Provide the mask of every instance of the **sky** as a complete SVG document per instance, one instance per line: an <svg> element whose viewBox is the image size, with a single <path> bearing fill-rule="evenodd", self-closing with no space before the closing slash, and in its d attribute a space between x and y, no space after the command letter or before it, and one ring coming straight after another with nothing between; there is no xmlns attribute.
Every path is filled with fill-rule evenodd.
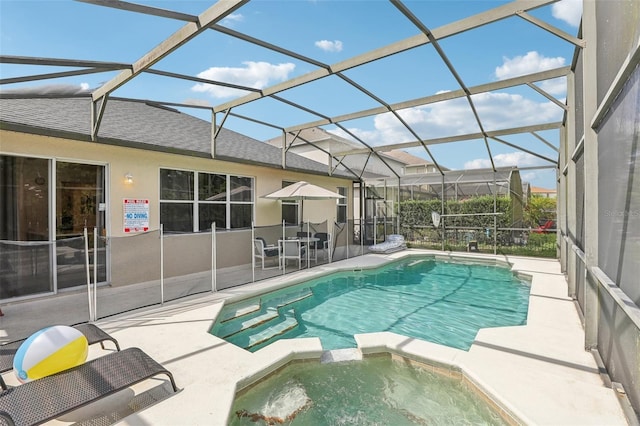
<svg viewBox="0 0 640 426"><path fill-rule="evenodd" d="M0 54L5 55L133 63L183 26L184 22L73 1L61 0L0 0ZM419 34L419 30L391 2L376 0L253 0L219 22L221 26L265 41L329 66ZM391 104L461 89L458 81L430 43L347 71L342 74L375 96L368 96L334 75L278 93L281 98L312 110L316 114L268 97L233 109L233 113L284 128L317 121L322 117L334 117ZM439 45L466 88L530 73L571 65L575 46L517 16L499 22L439 40ZM261 89L316 71L318 65L252 44L210 29L154 65L155 69ZM388 144L479 132L479 127L467 100L462 98L402 110L399 115L414 133L392 114L380 114L341 123L343 129L331 124L322 128L351 140L351 134L371 147ZM564 110L530 87L520 86L472 96L473 103L486 131L562 121ZM529 167L552 163L492 139L487 144L482 139L437 145L407 149L410 153L453 169L490 167L489 149L497 166ZM246 95L246 91L147 74L143 74L111 94L115 96L210 106L216 106ZM434 35L444 25L508 3L504 1L475 0L409 0L402 2ZM118 74L107 72L0 86L0 90L65 90L71 92L95 89ZM564 0L529 12L535 17L575 37L581 20L581 0ZM559 135L555 130L530 134L505 136L501 139L556 161ZM281 135L281 130L236 117L228 117L223 126L261 141ZM138 1L137 3L199 16L214 1ZM70 68L0 64L0 78L59 72ZM557 171L551 170L524 170L521 177L535 186L555 188ZM564 78L538 83L538 87L564 103L567 83ZM209 121L212 115L206 110L179 108L183 111Z"/></svg>

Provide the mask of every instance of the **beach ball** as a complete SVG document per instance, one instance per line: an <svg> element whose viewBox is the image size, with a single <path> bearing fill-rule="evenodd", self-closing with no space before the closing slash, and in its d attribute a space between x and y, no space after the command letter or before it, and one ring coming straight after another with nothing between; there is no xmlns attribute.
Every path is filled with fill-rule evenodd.
<svg viewBox="0 0 640 426"><path fill-rule="evenodd" d="M88 342L83 333L73 327L57 325L39 330L27 338L18 349L15 355L13 363L14 372L19 381L23 383L44 377L81 364L85 362L88 354Z"/></svg>

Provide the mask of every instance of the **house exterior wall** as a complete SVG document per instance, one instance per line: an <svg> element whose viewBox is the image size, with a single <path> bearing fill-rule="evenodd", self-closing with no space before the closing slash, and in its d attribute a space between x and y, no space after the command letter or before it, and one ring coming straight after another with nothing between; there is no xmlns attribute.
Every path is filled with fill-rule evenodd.
<svg viewBox="0 0 640 426"><path fill-rule="evenodd" d="M563 247L561 261L568 279L569 296L574 298L581 313L585 332L584 347L600 357L630 419L634 419L640 411L640 339L640 293L638 285L640 245L640 193L635 184L640 176L637 165L640 130L640 70L638 66L638 47L640 3L633 0L615 2L583 1L582 35L585 45L577 54L573 65L574 73L569 78L567 129L561 140L561 169L559 201L564 218L560 222Z"/></svg>
<svg viewBox="0 0 640 426"><path fill-rule="evenodd" d="M96 164L105 166L106 219L104 236L109 236L108 279L111 285L118 286L159 278L159 251L158 238L143 238L143 234L125 233L123 199L149 199L149 233L158 232L160 225L160 169L163 168L254 177L254 209L253 216L256 226L276 225L282 222L281 202L260 197L282 188L282 182L305 180L333 191L340 187L348 187L350 201L352 182L347 179L310 174L255 165L96 143L72 140L4 130L0 130L0 154L51 159L59 161ZM172 235L165 239L165 258L180 257L180 262L166 262L165 276L175 276L206 270L211 267L211 233L196 234ZM222 230L218 227L218 241L225 248L217 252L217 268L223 268L251 263L251 229ZM336 221L336 200L313 201L313 208L304 208L304 219L313 222ZM133 177L133 183L125 183L125 176L129 172ZM352 208L348 208L348 214L351 219Z"/></svg>

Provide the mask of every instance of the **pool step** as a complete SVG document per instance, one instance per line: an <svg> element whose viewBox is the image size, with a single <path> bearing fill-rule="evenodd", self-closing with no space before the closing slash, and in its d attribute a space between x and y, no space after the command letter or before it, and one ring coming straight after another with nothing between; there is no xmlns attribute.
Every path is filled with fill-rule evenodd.
<svg viewBox="0 0 640 426"><path fill-rule="evenodd" d="M221 317L220 323L224 323L241 317L259 313L262 306L262 301L253 299L244 303L240 303L234 309L224 312ZM291 304L307 298L313 296L313 292L308 288L304 288L295 292L283 294L283 295L267 301L266 305L278 308L284 307Z"/></svg>
<svg viewBox="0 0 640 426"><path fill-rule="evenodd" d="M249 337L249 342L243 347L247 350L266 342L275 337L294 329L299 325L295 317L293 309L285 312L283 321L273 326L263 330Z"/></svg>
<svg viewBox="0 0 640 426"><path fill-rule="evenodd" d="M254 313L260 310L261 306L260 300L249 300L248 302L242 303L241 302L233 309L228 311L224 311L221 317L220 323L223 323L247 315Z"/></svg>
<svg viewBox="0 0 640 426"><path fill-rule="evenodd" d="M268 301L269 306L275 306L279 308L284 307L291 304L305 299L314 295L310 288L303 288L295 292L283 294L282 296L272 299Z"/></svg>
<svg viewBox="0 0 640 426"><path fill-rule="evenodd" d="M252 328L254 328L273 320L277 319L279 316L277 309L273 308L268 308L265 312L259 315L248 318L243 321L237 321L223 325L218 332L217 335L225 339L230 337L236 334Z"/></svg>

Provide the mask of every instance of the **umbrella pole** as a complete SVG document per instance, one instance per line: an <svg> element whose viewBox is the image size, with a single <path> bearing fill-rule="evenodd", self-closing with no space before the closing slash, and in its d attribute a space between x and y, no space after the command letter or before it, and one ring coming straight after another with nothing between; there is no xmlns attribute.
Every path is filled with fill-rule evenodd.
<svg viewBox="0 0 640 426"><path fill-rule="evenodd" d="M301 226L300 231L303 231L304 229L304 199L301 199L300 205L301 213Z"/></svg>
<svg viewBox="0 0 640 426"><path fill-rule="evenodd" d="M306 258L307 264L307 269L311 268L310 267L310 256L311 242L309 236L310 238L310 224L308 220L307 223L307 241L308 241L306 249L306 254L307 260Z"/></svg>
<svg viewBox="0 0 640 426"><path fill-rule="evenodd" d="M280 259L282 262L282 274L284 275L286 274L286 270L285 251L285 245L284 240L286 239L285 230L285 220L283 220L282 223L282 239L281 250L282 250Z"/></svg>

